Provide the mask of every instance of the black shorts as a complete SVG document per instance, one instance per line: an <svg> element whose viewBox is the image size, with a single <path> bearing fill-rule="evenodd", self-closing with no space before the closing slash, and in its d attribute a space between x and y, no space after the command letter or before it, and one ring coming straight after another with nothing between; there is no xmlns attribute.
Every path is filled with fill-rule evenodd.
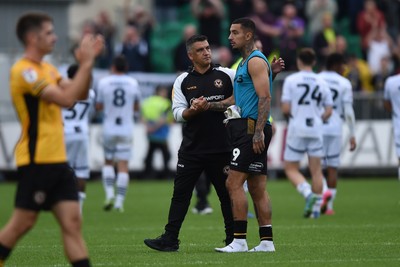
<svg viewBox="0 0 400 267"><path fill-rule="evenodd" d="M69 200L78 201L78 197L77 180L71 167L69 167L67 163L62 163L58 164L32 164L20 167L17 170L18 183L15 201L15 207L36 211L45 210L50 210L58 201Z"/></svg>
<svg viewBox="0 0 400 267"><path fill-rule="evenodd" d="M253 138L256 125L256 121L249 118L244 118L240 119L233 119L228 122L227 127L229 137L233 148L230 163L230 169L246 173L263 174L267 175L267 152L272 136L272 128L270 124L267 124L264 129L264 136L265 150L260 154L256 154L253 150Z"/></svg>

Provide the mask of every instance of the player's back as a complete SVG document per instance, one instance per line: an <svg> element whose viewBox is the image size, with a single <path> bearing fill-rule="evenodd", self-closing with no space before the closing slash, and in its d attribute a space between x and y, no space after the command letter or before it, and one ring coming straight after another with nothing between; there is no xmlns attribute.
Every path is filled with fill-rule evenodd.
<svg viewBox="0 0 400 267"><path fill-rule="evenodd" d="M103 78L99 81L98 88L98 98L97 102L103 103L104 118L103 125L103 130L105 134L116 135L131 135L133 128L134 103L140 100L140 94L138 82L127 75L114 75L114 74Z"/></svg>
<svg viewBox="0 0 400 267"><path fill-rule="evenodd" d="M314 73L310 71L300 71L291 75L286 78L283 85L282 102L289 102L291 107L291 115L289 123L289 132L295 133L296 135L304 137L311 137L320 136L322 133L322 121L321 117L325 105L332 105L331 95L326 83Z"/></svg>
<svg viewBox="0 0 400 267"><path fill-rule="evenodd" d="M352 87L350 81L342 76L336 72L332 71L322 71L318 75L327 83L332 94L333 104L333 112L329 119L324 125L324 134L329 135L341 135L342 131L342 127L344 114L344 107L345 103L353 104L353 98Z"/></svg>
<svg viewBox="0 0 400 267"><path fill-rule="evenodd" d="M64 126L64 133L67 135L76 135L77 137L83 135L87 135L89 131L89 117L92 110L93 110L95 98L95 94L94 90L90 89L89 91L88 98L84 100L77 101L73 107L67 109L63 109L62 111Z"/></svg>

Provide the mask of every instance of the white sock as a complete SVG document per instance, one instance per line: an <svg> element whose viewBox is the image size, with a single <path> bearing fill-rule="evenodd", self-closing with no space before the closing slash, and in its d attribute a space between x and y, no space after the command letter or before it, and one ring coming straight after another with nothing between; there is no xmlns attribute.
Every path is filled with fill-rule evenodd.
<svg viewBox="0 0 400 267"><path fill-rule="evenodd" d="M117 179L116 183L117 191L116 200L114 206L115 208L119 208L123 207L123 203L125 198L127 189L129 184L129 177L128 173L125 173L121 172L117 174Z"/></svg>
<svg viewBox="0 0 400 267"><path fill-rule="evenodd" d="M298 185L296 189L297 189L297 191L306 199L311 193L312 195L311 185L306 181Z"/></svg>
<svg viewBox="0 0 400 267"><path fill-rule="evenodd" d="M107 166L103 166L102 170L102 174L103 186L105 191L106 197L107 202L115 197L114 189L115 173L115 172L113 167L111 166L105 165Z"/></svg>
<svg viewBox="0 0 400 267"><path fill-rule="evenodd" d="M322 194L315 194L314 192L314 195L317 199L314 204L312 208L313 213L314 212L318 212L319 213L321 209L322 199Z"/></svg>
<svg viewBox="0 0 400 267"><path fill-rule="evenodd" d="M83 203L86 198L86 193L84 192L78 192L79 201L80 207L80 211L82 215Z"/></svg>
<svg viewBox="0 0 400 267"><path fill-rule="evenodd" d="M328 189L328 187L327 182L325 177L324 176L322 180L323 184L323 188L322 193L325 193Z"/></svg>
<svg viewBox="0 0 400 267"><path fill-rule="evenodd" d="M327 209L329 209L333 210L333 206L334 200L336 196L337 192L337 189L335 188L329 188L330 192L331 190L332 196L330 200L327 205Z"/></svg>

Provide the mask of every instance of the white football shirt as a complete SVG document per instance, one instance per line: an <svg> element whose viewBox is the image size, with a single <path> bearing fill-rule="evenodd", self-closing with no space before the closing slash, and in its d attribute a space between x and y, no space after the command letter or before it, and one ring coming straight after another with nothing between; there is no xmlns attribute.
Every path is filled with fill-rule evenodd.
<svg viewBox="0 0 400 267"><path fill-rule="evenodd" d="M289 102L291 108L288 129L288 137L292 136L318 138L322 137L322 116L325 106L332 106L333 104L331 93L326 83L316 74L310 71L300 71L290 75L284 80L281 102Z"/></svg>
<svg viewBox="0 0 400 267"><path fill-rule="evenodd" d="M323 124L323 134L331 136L341 136L342 132L342 128L344 116L344 109L345 103L353 104L353 96L352 87L350 81L339 74L333 71L323 71L318 74L328 85L331 91L333 100L333 112L327 122Z"/></svg>
<svg viewBox="0 0 400 267"><path fill-rule="evenodd" d="M400 137L400 74L398 74L387 78L384 85L384 99L391 102L392 108L392 120L394 131L394 133L396 137Z"/></svg>
<svg viewBox="0 0 400 267"><path fill-rule="evenodd" d="M103 104L103 110L104 114L103 123L103 133L107 135L114 135L123 136L132 135L134 120L134 106L135 102L140 102L141 96L137 80L127 75L119 75L113 74L100 79L97 88L97 102Z"/></svg>
<svg viewBox="0 0 400 267"><path fill-rule="evenodd" d="M88 98L85 100L77 101L72 108L63 108L62 113L64 125L64 134L71 136L73 135L77 137L79 136L88 135L89 131L89 114L93 112L94 105L95 99L95 94L94 90L90 89L88 94Z"/></svg>

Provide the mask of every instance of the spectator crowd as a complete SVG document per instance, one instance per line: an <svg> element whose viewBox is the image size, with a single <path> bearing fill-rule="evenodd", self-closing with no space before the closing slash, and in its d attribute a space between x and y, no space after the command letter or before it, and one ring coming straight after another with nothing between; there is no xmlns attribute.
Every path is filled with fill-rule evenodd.
<svg viewBox="0 0 400 267"><path fill-rule="evenodd" d="M127 58L130 72L156 72L152 57L156 56L152 49L155 41L164 42L154 36L156 27L163 29L167 24L179 23L182 41L175 44L170 53L173 63L173 71L180 72L186 70L190 63L186 54L185 41L196 32L206 35L213 50L214 61L224 66L231 66L239 56L232 51L226 37L229 31L228 26L231 21L240 17L250 17L256 24L258 37L262 43L264 52L269 59L274 55L282 57L286 64L286 71L296 71L296 52L303 47L312 47L316 51L318 59L316 71L322 70L327 56L335 51L346 56L347 64L346 76L350 79L354 91L381 91L387 77L400 72L400 40L399 27L400 1L382 0L288 0L284 1L268 0L155 0L151 10L147 10L142 6L126 0L123 7L123 16L116 19L123 19L123 28L115 26L122 24L117 21L112 21L110 11L101 11L95 18L85 21L81 30L82 34L89 32L101 33L105 37L106 49L96 62L98 68L108 69L114 56L122 54ZM191 20L183 19L182 13L189 13L184 15Z"/></svg>

